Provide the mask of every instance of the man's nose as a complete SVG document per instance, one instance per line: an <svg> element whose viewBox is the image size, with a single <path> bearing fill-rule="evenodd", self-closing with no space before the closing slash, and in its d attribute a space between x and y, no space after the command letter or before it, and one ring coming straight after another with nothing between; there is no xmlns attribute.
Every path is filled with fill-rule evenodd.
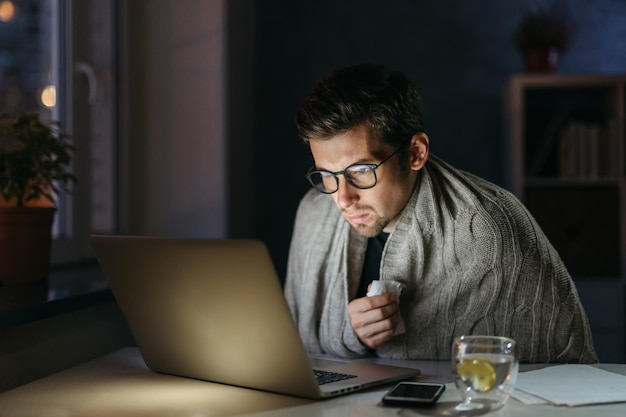
<svg viewBox="0 0 626 417"><path fill-rule="evenodd" d="M335 192L336 203L340 209L344 209L349 207L353 204L358 200L358 189L350 185L346 180L344 176L340 176L338 179L338 188L336 194Z"/></svg>

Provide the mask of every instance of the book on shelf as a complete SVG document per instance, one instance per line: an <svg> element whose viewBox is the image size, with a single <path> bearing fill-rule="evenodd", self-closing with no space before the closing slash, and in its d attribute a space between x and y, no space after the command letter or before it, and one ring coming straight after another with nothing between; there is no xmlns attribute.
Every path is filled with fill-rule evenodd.
<svg viewBox="0 0 626 417"><path fill-rule="evenodd" d="M558 152L560 177L570 179L594 179L615 177L619 175L619 153L617 123L612 119L605 124L576 120L570 120L562 129L559 136L559 147Z"/></svg>

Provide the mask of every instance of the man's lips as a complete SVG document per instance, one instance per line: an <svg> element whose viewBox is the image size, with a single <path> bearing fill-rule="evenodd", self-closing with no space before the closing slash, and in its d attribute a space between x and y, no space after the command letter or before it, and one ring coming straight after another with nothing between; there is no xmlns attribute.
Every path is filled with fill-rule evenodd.
<svg viewBox="0 0 626 417"><path fill-rule="evenodd" d="M370 215L371 214L365 213L361 213L357 214L344 214L345 218L352 224L360 224L364 223L369 219Z"/></svg>

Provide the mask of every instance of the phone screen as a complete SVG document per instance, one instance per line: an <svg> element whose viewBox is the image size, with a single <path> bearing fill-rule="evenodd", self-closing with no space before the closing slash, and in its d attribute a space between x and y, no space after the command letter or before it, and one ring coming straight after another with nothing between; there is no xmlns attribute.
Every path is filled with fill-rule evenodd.
<svg viewBox="0 0 626 417"><path fill-rule="evenodd" d="M413 384L400 384L388 395L394 397L410 397L428 399L433 398L438 392L441 388L437 385Z"/></svg>
<svg viewBox="0 0 626 417"><path fill-rule="evenodd" d="M441 384L429 383L402 382L397 385L383 397L383 403L388 405L411 406L427 406L434 405L437 400L445 389L445 385Z"/></svg>

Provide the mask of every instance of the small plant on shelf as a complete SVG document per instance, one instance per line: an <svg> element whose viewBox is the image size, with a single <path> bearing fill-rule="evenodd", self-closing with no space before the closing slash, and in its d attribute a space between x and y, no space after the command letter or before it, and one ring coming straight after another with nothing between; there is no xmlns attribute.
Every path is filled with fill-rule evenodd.
<svg viewBox="0 0 626 417"><path fill-rule="evenodd" d="M514 35L514 42L524 57L527 69L532 72L551 71L555 70L559 55L569 48L574 36L574 26L566 9L554 5L535 9L526 14Z"/></svg>

